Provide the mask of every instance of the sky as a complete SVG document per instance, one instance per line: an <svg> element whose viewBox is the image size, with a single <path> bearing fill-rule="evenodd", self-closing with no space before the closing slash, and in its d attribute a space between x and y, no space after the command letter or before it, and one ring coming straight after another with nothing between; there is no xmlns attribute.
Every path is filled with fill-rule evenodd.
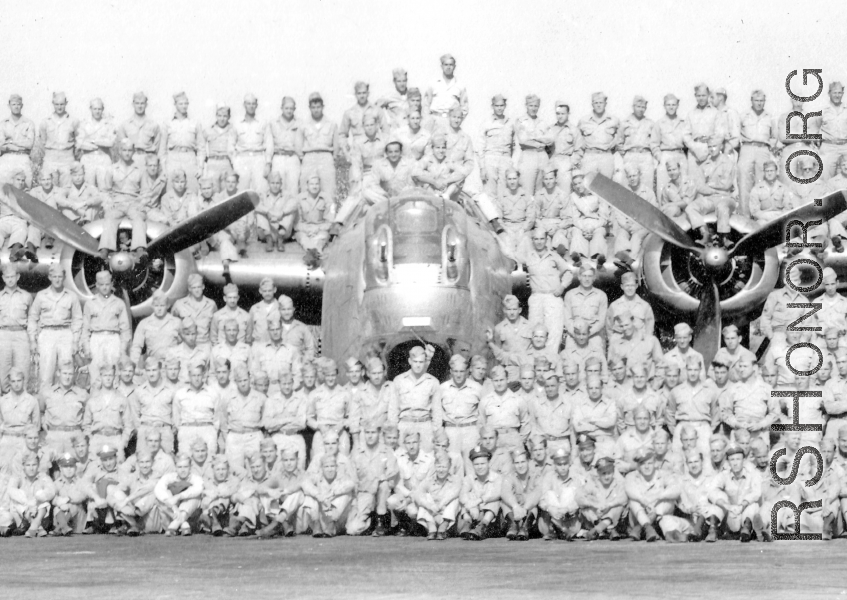
<svg viewBox="0 0 847 600"><path fill-rule="evenodd" d="M749 107L750 92L757 87L768 93L767 107L774 116L790 108L783 82L790 70L819 67L825 82L847 79L842 37L834 25L847 9L841 2L729 1L629 0L623 3L606 0L431 0L415 3L393 0L180 1L86 0L79 2L31 0L4 11L0 26L0 54L4 66L0 80L0 99L17 92L24 96L24 113L37 122L51 114L50 95L57 90L66 91L72 116L86 117L90 99L99 95L118 122L130 117L132 92L143 89L150 99L149 116L163 121L173 115L173 94L185 90L191 101L190 114L211 125L216 103L230 103L234 118L241 118L243 96L250 91L260 99L259 118L276 118L283 95L295 97L299 115L306 116L308 93L321 91L328 116L338 122L344 109L354 104L353 85L359 79L370 82L372 98L393 89L391 70L399 66L408 69L410 85L424 88L440 74L439 56L449 51L457 60L456 75L468 88L471 110L464 128L474 133L489 111L490 97L499 92L508 96L508 114L522 115L525 94L534 93L542 98L541 115L553 119L555 99L569 100L574 121L590 111L590 93L607 92L610 112L622 117L629 113L634 94L649 98L648 117L657 118L662 114L662 96L671 91L681 98L681 115L693 106L693 86L701 81L728 88L729 104L740 111Z"/></svg>

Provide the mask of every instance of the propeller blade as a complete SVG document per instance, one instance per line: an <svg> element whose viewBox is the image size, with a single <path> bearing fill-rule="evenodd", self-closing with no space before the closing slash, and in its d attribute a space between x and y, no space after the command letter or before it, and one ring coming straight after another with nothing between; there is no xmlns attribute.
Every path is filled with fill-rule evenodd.
<svg viewBox="0 0 847 600"><path fill-rule="evenodd" d="M785 228L790 221L797 220L804 223L808 221L821 219L824 223L847 209L847 198L843 189L823 197L819 206L814 203L807 204L791 211L774 220L767 223L755 231L743 237L730 252L730 257L739 254L745 255L760 254L766 250L786 242Z"/></svg>
<svg viewBox="0 0 847 600"><path fill-rule="evenodd" d="M596 172L585 175L585 184L589 189L652 233L677 246L699 253L703 248L696 245L688 234L659 209L630 191L601 174Z"/></svg>
<svg viewBox="0 0 847 600"><path fill-rule="evenodd" d="M719 293L717 283L711 279L704 287L700 299L700 305L695 323L693 347L704 356L706 369L720 348L721 332L721 314Z"/></svg>
<svg viewBox="0 0 847 600"><path fill-rule="evenodd" d="M65 216L62 212L51 207L23 191L6 183L3 187L4 194L10 201L14 200L23 213L28 216L28 220L34 225L48 235L60 240L79 251L92 256L98 256L99 245L97 240L76 223Z"/></svg>
<svg viewBox="0 0 847 600"><path fill-rule="evenodd" d="M132 325L132 315L131 308L132 308L130 299L128 291L125 285L120 285L121 293L121 297L125 304L127 312L127 315Z"/></svg>
<svg viewBox="0 0 847 600"><path fill-rule="evenodd" d="M151 254L175 254L196 244L215 234L249 213L259 204L260 198L258 194L252 191L244 191L170 229L150 243L147 251Z"/></svg>

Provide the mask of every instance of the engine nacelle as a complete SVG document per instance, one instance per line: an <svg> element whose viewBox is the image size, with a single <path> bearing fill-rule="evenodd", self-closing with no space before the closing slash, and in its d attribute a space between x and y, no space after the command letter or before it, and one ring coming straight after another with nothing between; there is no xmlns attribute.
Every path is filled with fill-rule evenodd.
<svg viewBox="0 0 847 600"><path fill-rule="evenodd" d="M185 250L159 260L151 260L146 269L129 270L123 275L130 298L131 309L133 318L141 318L152 314L151 296L157 289L166 295L170 303L186 295L188 276L196 270L194 258L189 250ZM65 288L77 294L82 303L94 297L95 276L100 264L100 259L83 254L65 244L62 250L60 260L65 272ZM160 223L149 221L147 225L148 240L154 239L165 232L169 227ZM103 231L104 221L95 221L83 227L95 238L99 239ZM131 223L127 220L121 222L119 230L131 231Z"/></svg>
<svg viewBox="0 0 847 600"><path fill-rule="evenodd" d="M700 258L683 249L674 246L651 234L645 241L642 274L645 285L651 294L668 307L685 314L696 314L700 304L700 291L705 279ZM721 301L720 306L723 315L731 316L735 313L747 312L763 303L769 293L777 284L780 274L780 261L776 248L771 248L759 256L742 256L731 259L725 272L717 278ZM733 215L730 221L731 229L730 238L735 242L757 228L756 224L741 215ZM686 231L692 229L685 218L674 219L678 225ZM716 215L710 215L705 218L707 223L715 223Z"/></svg>

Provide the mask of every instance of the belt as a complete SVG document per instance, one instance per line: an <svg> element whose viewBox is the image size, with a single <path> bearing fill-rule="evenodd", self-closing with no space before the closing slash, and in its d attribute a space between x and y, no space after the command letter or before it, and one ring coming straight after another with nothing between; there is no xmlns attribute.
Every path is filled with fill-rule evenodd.
<svg viewBox="0 0 847 600"><path fill-rule="evenodd" d="M624 151L623 154L634 153L648 153L652 152L648 149L644 148L632 148L634 149L629 149Z"/></svg>
<svg viewBox="0 0 847 600"><path fill-rule="evenodd" d="M8 150L3 153L4 154L13 154L24 155L28 155L32 152L29 150Z"/></svg>
<svg viewBox="0 0 847 600"><path fill-rule="evenodd" d="M461 428L475 426L478 424L475 420L474 422L461 424L449 423L443 423L444 428L445 427L452 427Z"/></svg>
<svg viewBox="0 0 847 600"><path fill-rule="evenodd" d="M50 148L45 148L45 154L50 152L59 153L73 153L73 148L60 149Z"/></svg>
<svg viewBox="0 0 847 600"><path fill-rule="evenodd" d="M193 427L212 426L214 422L208 421L209 422L203 421L205 422L200 422L184 423L180 425L183 427Z"/></svg>
<svg viewBox="0 0 847 600"><path fill-rule="evenodd" d="M186 152L195 153L196 155L196 150L193 148L186 146L176 146L174 147L169 149L169 152L177 152L188 153Z"/></svg>
<svg viewBox="0 0 847 600"><path fill-rule="evenodd" d="M98 149L90 150L83 150L83 154L85 155L92 154L96 153L106 155L107 153L101 148L96 148Z"/></svg>
<svg viewBox="0 0 847 600"><path fill-rule="evenodd" d="M262 155L265 153L262 149L258 151L238 151L237 154L239 156L257 156Z"/></svg>
<svg viewBox="0 0 847 600"><path fill-rule="evenodd" d="M48 431L75 432L81 432L81 427L77 426L52 426L48 428Z"/></svg>
<svg viewBox="0 0 847 600"><path fill-rule="evenodd" d="M328 153L332 154L332 151L327 149L315 149L317 150L312 150L304 151L304 154L309 154Z"/></svg>
<svg viewBox="0 0 847 600"><path fill-rule="evenodd" d="M257 432L261 429L257 427L255 428L233 429L229 429L228 433L242 434L255 433Z"/></svg>
<svg viewBox="0 0 847 600"><path fill-rule="evenodd" d="M96 435L97 434L105 436L115 436L121 433L121 429L111 428L103 428L96 431Z"/></svg>
<svg viewBox="0 0 847 600"><path fill-rule="evenodd" d="M151 150L141 149L143 148L135 148L133 153L140 154L155 154L155 151Z"/></svg>
<svg viewBox="0 0 847 600"><path fill-rule="evenodd" d="M146 421L140 421L140 425L147 427L158 428L170 427L173 426L169 423L160 422Z"/></svg>
<svg viewBox="0 0 847 600"><path fill-rule="evenodd" d="M522 153L523 152L531 151L540 152L544 151L544 148L527 147L521 146Z"/></svg>
<svg viewBox="0 0 847 600"><path fill-rule="evenodd" d="M741 144L743 145L747 145L759 147L769 148L771 146L768 144L763 142L751 141L742 141Z"/></svg>
<svg viewBox="0 0 847 600"><path fill-rule="evenodd" d="M1 433L0 432L0 436L25 437L26 433L22 431L21 432L5 431Z"/></svg>
<svg viewBox="0 0 847 600"><path fill-rule="evenodd" d="M115 335L119 334L119 331L113 330L99 330L97 331L91 331L92 335L97 334L111 334Z"/></svg>
<svg viewBox="0 0 847 600"><path fill-rule="evenodd" d="M41 325L41 329L54 329L58 330L63 329L70 329L70 325Z"/></svg>
<svg viewBox="0 0 847 600"><path fill-rule="evenodd" d="M26 328L22 326L0 326L0 330L13 331L24 331Z"/></svg>
<svg viewBox="0 0 847 600"><path fill-rule="evenodd" d="M229 160L229 155L223 154L219 154L221 155L211 155L207 156L208 160Z"/></svg>
<svg viewBox="0 0 847 600"><path fill-rule="evenodd" d="M415 417L417 418L409 417L400 419L400 422L408 422L419 423L430 422L432 421L431 417Z"/></svg>
<svg viewBox="0 0 847 600"><path fill-rule="evenodd" d="M611 150L604 150L596 148L586 148L585 151L587 153L596 153L607 154L611 152Z"/></svg>
<svg viewBox="0 0 847 600"><path fill-rule="evenodd" d="M284 150L275 150L273 154L276 156L278 155L285 156L294 156L295 152L294 151Z"/></svg>

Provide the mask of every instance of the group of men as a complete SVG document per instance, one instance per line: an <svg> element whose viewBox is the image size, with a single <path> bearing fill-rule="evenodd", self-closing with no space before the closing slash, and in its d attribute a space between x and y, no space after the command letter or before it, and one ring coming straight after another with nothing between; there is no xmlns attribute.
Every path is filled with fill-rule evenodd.
<svg viewBox="0 0 847 600"><path fill-rule="evenodd" d="M449 359L450 377L443 384L426 372L435 349L416 346L409 351L409 369L387 382L385 364L378 355L351 356L344 361L347 383L340 384L336 361L318 356L310 330L294 318L294 305L267 280L259 287L263 299L247 311L239 307L237 286L226 286L223 309L204 296L203 278L192 276L188 295L169 308L165 296L154 297L154 312L131 332L125 305L114 296L108 271L97 275L97 296L83 306L63 288L63 270L51 269L51 287L32 297L18 287L15 265L6 265L0 301L0 371L5 392L0 398L0 533L34 537L88 532L238 535L424 535L436 541L455 534L471 540L505 534L510 539L609 539L714 541L723 536L769 541L771 508L778 502L824 498L821 508L803 511L798 527L830 538L843 532L847 498L847 348L843 348L847 302L836 292L835 272L825 271L824 310L814 317L823 327L824 368L812 377L796 376L786 363L785 349L801 338L787 329L802 298L785 287L773 292L765 305L760 328L772 340L770 354L758 364L733 325L723 329L724 346L709 364L691 347L692 329L684 323L674 328L674 347L665 353L654 334L653 309L637 295L634 274L623 275L623 296L608 306L605 293L593 287L594 267L582 266L579 286L567 293L562 308L565 340L551 343L548 327L526 320L514 295L503 298L504 320L488 332L490 358L463 350ZM772 389L820 390L820 398L800 402L800 422L821 424L821 432L771 434L770 425L794 418L791 398L772 398ZM802 444L820 449L823 477L812 489L801 484L817 467L811 456L803 456L796 484L781 486L770 477L769 461L776 452L779 474L786 477ZM74 354L89 361L89 390L76 385ZM29 360L38 362L38 394L26 392ZM777 513L780 532L794 531L794 513L788 508ZM814 357L795 352L793 366L806 369Z"/></svg>
<svg viewBox="0 0 847 600"><path fill-rule="evenodd" d="M506 115L507 98L496 94L478 133L472 136L461 127L470 110L467 90L455 73L456 59L448 54L440 57L442 76L425 88L411 87L405 69L393 70L393 90L373 100L367 82L355 83L356 104L344 111L339 124L324 115L324 101L317 91L308 97L309 116L297 116L294 98L283 97L279 117L263 123L256 118L258 99L250 93L244 97L244 115L233 123L230 106L217 105L214 124L205 125L189 114L189 99L183 91L174 95L174 118L159 124L147 116L147 97L142 91L132 96L133 115L123 123L115 123L98 97L90 101L90 116L80 120L69 115L64 92L53 94L53 113L38 126L22 114L22 97L10 96L10 115L0 126L0 172L21 188L31 189L35 157L41 173L32 194L81 223L104 215L108 225L100 241L104 256L122 246L144 255L146 219L176 224L242 190L253 189L263 196L255 212L215 235L212 241L227 264L245 255L247 242L258 236L268 251L283 250L285 240L292 238L317 256L356 210L415 186L455 199L463 188L513 252L528 248L532 229L544 229L548 245L576 261L589 257L602 265L611 253L627 264L636 261L647 231L588 191L583 176L594 171L614 179L670 216L684 218L703 238L731 245L729 219L733 213L761 223L843 185L847 176L847 113L842 105L843 84L829 84L829 102L818 117L803 120L799 111L773 116L765 107L765 93L754 90L749 109L740 112L727 105L727 89L694 86L694 107L685 116L677 114L680 100L671 93L663 97L664 115L655 121L646 116L648 101L640 95L633 99L632 114L622 119L608 113L605 93L592 94L591 113L573 122L568 101L556 100L553 118L541 116L539 96L528 94L523 116ZM819 152L825 168L817 185L800 185L790 180L782 168L788 155L813 148L807 140L792 139L787 132L820 133ZM10 198L0 210L0 232L13 248L14 259L31 258L42 240ZM819 232L840 249L844 223L835 219ZM791 163L795 176L808 178L818 167L808 155ZM336 171L349 172L349 198L337 198ZM132 221L132 236L117 242L117 226L123 217ZM607 234L614 233L614 248L607 248ZM803 111L803 103L795 101L791 110Z"/></svg>

